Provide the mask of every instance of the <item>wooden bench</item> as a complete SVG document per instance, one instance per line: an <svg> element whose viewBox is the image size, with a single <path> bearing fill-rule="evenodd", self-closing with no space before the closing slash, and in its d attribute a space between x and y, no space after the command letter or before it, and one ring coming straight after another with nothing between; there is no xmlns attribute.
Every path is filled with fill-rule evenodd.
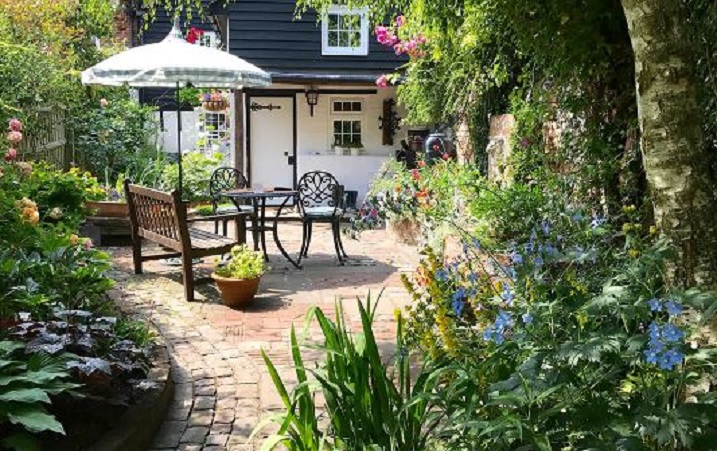
<svg viewBox="0 0 717 451"><path fill-rule="evenodd" d="M233 246L246 242L246 226L245 221L248 214L242 212L229 215L221 215L222 219L231 217L235 219L237 240L195 228L188 227L190 223L202 221L213 221L218 218L210 215L187 220L187 205L182 201L178 192L168 193L136 185L130 184L129 180L125 180L125 192L129 207L132 241L134 268L136 274L141 274L143 261L182 257L183 281L187 301L193 301L195 280L192 265L193 259L229 253ZM174 251L174 252L142 256L142 238Z"/></svg>

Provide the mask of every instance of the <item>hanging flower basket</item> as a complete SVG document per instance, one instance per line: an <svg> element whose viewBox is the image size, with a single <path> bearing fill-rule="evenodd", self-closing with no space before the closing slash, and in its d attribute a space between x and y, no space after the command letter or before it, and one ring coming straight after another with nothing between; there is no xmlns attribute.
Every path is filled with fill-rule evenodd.
<svg viewBox="0 0 717 451"><path fill-rule="evenodd" d="M206 101L202 102L202 106L205 110L210 111L221 111L225 110L230 106L226 100L219 100L217 101Z"/></svg>
<svg viewBox="0 0 717 451"><path fill-rule="evenodd" d="M201 102L204 109L208 111L221 111L226 110L229 106L228 99L225 94L219 91L214 91L212 92L207 92L200 94L199 99Z"/></svg>

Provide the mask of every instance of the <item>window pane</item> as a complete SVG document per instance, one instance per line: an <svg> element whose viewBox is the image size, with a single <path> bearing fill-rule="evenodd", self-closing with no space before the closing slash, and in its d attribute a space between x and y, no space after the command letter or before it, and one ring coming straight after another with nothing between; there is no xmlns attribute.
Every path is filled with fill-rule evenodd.
<svg viewBox="0 0 717 451"><path fill-rule="evenodd" d="M341 131L346 134L351 133L351 122L349 121L342 121L342 126L343 130Z"/></svg>
<svg viewBox="0 0 717 451"><path fill-rule="evenodd" d="M339 112L344 111L343 106L343 102L334 102L334 111L335 111Z"/></svg>
<svg viewBox="0 0 717 451"><path fill-rule="evenodd" d="M355 112L359 112L363 109L362 108L361 102L352 102L352 104L351 111Z"/></svg>
<svg viewBox="0 0 717 451"><path fill-rule="evenodd" d="M334 47L338 46L338 32L334 31L328 31L328 45L332 47Z"/></svg>
<svg viewBox="0 0 717 451"><path fill-rule="evenodd" d="M336 14L329 14L328 17L328 30L336 30L339 28L339 24L340 16Z"/></svg>
<svg viewBox="0 0 717 451"><path fill-rule="evenodd" d="M342 129L341 125L341 121L334 121L334 134L339 133L341 133Z"/></svg>
<svg viewBox="0 0 717 451"><path fill-rule="evenodd" d="M351 14L353 15L344 15L342 19L342 28L346 30L356 31L360 29L361 19L360 15Z"/></svg>
<svg viewBox="0 0 717 451"><path fill-rule="evenodd" d="M350 47L360 47L361 43L361 36L360 32L350 32L348 35L348 42L347 46Z"/></svg>
<svg viewBox="0 0 717 451"><path fill-rule="evenodd" d="M352 124L352 132L360 134L361 132L361 122L359 121L353 121Z"/></svg>
<svg viewBox="0 0 717 451"><path fill-rule="evenodd" d="M340 47L348 47L349 45L348 35L347 33L343 31L339 31L338 34L338 44L336 44Z"/></svg>

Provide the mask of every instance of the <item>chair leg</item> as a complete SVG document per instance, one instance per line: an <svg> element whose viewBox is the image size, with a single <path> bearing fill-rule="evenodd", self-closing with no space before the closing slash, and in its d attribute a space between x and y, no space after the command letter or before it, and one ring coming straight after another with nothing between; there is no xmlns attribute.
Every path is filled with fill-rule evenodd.
<svg viewBox="0 0 717 451"><path fill-rule="evenodd" d="M182 256L183 276L183 283L184 287L185 295L187 302L194 302L194 281L192 263L192 259L189 253L183 252Z"/></svg>
<svg viewBox="0 0 717 451"><path fill-rule="evenodd" d="M235 227L236 239L239 244L246 244L247 240L246 219L245 217L238 217L235 221Z"/></svg>
<svg viewBox="0 0 717 451"><path fill-rule="evenodd" d="M215 220L214 223L214 231L215 235L219 233L219 220Z"/></svg>
<svg viewBox="0 0 717 451"><path fill-rule="evenodd" d="M302 241L300 249L299 258L300 259L305 256L307 240L308 236L308 223L303 221L302 226Z"/></svg>
<svg viewBox="0 0 717 451"><path fill-rule="evenodd" d="M304 256L308 258L308 252L311 242L313 234L313 223L312 221L308 221L307 226L307 238L306 245L304 251Z"/></svg>
<svg viewBox="0 0 717 451"><path fill-rule="evenodd" d="M339 247L344 258L344 259L348 259L349 258L344 248L341 232L341 225L339 221L336 226L337 232L337 239L339 246Z"/></svg>
<svg viewBox="0 0 717 451"><path fill-rule="evenodd" d="M142 243L141 238L137 237L133 237L132 241L134 270L135 274L143 274L142 256L141 249Z"/></svg>
<svg viewBox="0 0 717 451"><path fill-rule="evenodd" d="M228 236L228 220L224 219L222 222L223 237L224 236Z"/></svg>
<svg viewBox="0 0 717 451"><path fill-rule="evenodd" d="M338 234L339 232L338 223L332 222L331 224L333 240L336 253L338 259L340 264L343 265L343 258L340 247Z"/></svg>

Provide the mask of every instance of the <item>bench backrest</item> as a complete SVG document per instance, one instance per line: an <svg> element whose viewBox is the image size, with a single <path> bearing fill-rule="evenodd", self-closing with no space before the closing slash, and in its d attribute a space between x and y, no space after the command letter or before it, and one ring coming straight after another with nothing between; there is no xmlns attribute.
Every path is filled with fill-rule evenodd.
<svg viewBox="0 0 717 451"><path fill-rule="evenodd" d="M128 204L133 234L144 238L179 252L183 250L182 243L189 244L189 239L186 210L186 205L182 202L177 190L169 193L137 185L130 184L129 180L125 180L125 193Z"/></svg>

